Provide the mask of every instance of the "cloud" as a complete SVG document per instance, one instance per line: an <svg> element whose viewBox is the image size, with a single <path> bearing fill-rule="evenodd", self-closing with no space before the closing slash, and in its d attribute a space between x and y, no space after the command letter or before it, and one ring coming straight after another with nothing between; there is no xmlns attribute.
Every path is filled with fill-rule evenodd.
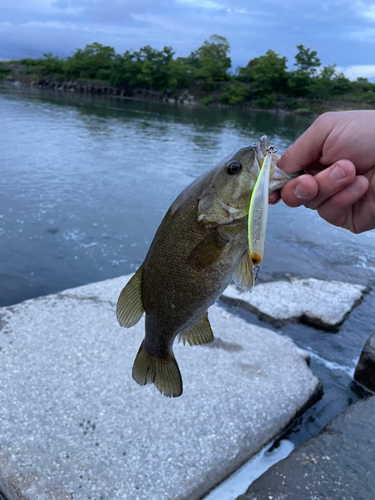
<svg viewBox="0 0 375 500"><path fill-rule="evenodd" d="M30 22L20 24L19 27L30 28L36 27L41 28L63 29L79 29L74 25L70 23L64 23L56 21L48 21L44 22L36 21L28 21Z"/></svg>
<svg viewBox="0 0 375 500"><path fill-rule="evenodd" d="M221 9L224 7L221 5L216 3L211 0L176 0L177 3L187 4L188 5L198 7L205 9Z"/></svg>
<svg viewBox="0 0 375 500"><path fill-rule="evenodd" d="M363 42L365 41L370 42L374 42L375 40L375 28L367 27L369 28L365 28L358 31L354 31L350 32L347 36L349 36L350 39L359 41Z"/></svg>
<svg viewBox="0 0 375 500"><path fill-rule="evenodd" d="M356 80L358 77L367 78L372 81L375 77L375 65L354 65L345 68L343 67L337 67L335 71L344 73L345 76L351 80Z"/></svg>
<svg viewBox="0 0 375 500"><path fill-rule="evenodd" d="M366 6L366 2L355 2L355 8L359 16L375 21L375 6L371 1L371 4L367 5Z"/></svg>
<svg viewBox="0 0 375 500"><path fill-rule="evenodd" d="M117 52L121 53L128 49L136 50L147 44L159 49L166 45L174 47L177 56L186 56L212 34L224 35L230 43L233 68L246 65L250 59L260 56L270 48L287 58L292 67L297 45L301 43L317 52L324 65L336 63L343 67L373 64L372 52L375 39L374 23L375 7L372 2L349 0L326 0L322 2L311 0L259 0L255 3L248 0L16 0L1 0L0 5L0 32L6 43L0 44L0 58L22 58L31 52L35 58L46 52L67 56L78 47L82 48L87 44L95 42L113 46Z"/></svg>

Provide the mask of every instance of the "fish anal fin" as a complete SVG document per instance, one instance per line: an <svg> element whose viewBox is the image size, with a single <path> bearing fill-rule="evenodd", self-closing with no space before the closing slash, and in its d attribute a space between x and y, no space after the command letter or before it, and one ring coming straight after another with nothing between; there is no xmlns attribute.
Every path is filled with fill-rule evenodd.
<svg viewBox="0 0 375 500"><path fill-rule="evenodd" d="M140 319L144 311L144 308L142 298L142 284L143 266L141 266L122 290L118 299L116 310L116 316L119 323L122 327L129 328L135 325Z"/></svg>
<svg viewBox="0 0 375 500"><path fill-rule="evenodd" d="M234 280L237 286L247 291L251 291L254 286L254 275L253 266L250 255L247 249L241 258L239 266L237 272L234 277Z"/></svg>
<svg viewBox="0 0 375 500"><path fill-rule="evenodd" d="M183 391L182 380L179 368L173 353L171 350L168 356L160 357L150 353L144 348L144 343L143 341L134 362L132 374L134 380L140 385L144 385L153 383L158 390L167 397L179 397Z"/></svg>
<svg viewBox="0 0 375 500"><path fill-rule="evenodd" d="M215 263L219 258L225 246L230 240L221 235L219 228L216 228L207 235L204 239L193 248L187 258L187 262L194 268L198 270L204 269Z"/></svg>
<svg viewBox="0 0 375 500"><path fill-rule="evenodd" d="M179 341L183 340L182 341L184 345L187 343L191 346L196 345L201 345L210 343L214 341L214 336L208 318L208 314L206 311L199 320L191 326L188 330L184 331L179 334Z"/></svg>

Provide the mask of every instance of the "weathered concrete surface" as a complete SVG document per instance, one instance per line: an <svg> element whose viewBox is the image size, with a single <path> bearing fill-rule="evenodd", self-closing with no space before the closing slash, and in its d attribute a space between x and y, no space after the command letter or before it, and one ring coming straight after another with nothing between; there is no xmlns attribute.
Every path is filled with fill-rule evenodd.
<svg viewBox="0 0 375 500"><path fill-rule="evenodd" d="M340 325L348 314L361 300L366 290L365 286L333 281L324 281L313 278L305 279L292 279L288 281L269 282L257 285L251 294L244 293L234 286L229 286L220 298L225 302L230 303L241 301L240 307L250 310L263 320L269 322L278 327L289 321L294 321L298 320L322 328L332 329Z"/></svg>
<svg viewBox="0 0 375 500"><path fill-rule="evenodd" d="M0 337L0 489L8 500L20 499L39 500L103 499L162 500L199 498L260 449L284 428L302 407L316 397L319 383L306 364L307 353L296 347L290 339L251 325L216 306L210 309L209 316L217 339L211 347L176 346L175 351L184 381L184 395L177 399L164 398L153 386L139 387L131 378L132 364L144 334L144 320L130 330L120 329L115 318L115 306L118 294L128 278L123 277L74 289L1 309L2 327Z"/></svg>
<svg viewBox="0 0 375 500"><path fill-rule="evenodd" d="M366 343L361 353L360 359L357 365L354 376L355 380L356 380L364 386L373 392L375 392L375 332L369 338Z"/></svg>
<svg viewBox="0 0 375 500"><path fill-rule="evenodd" d="M296 450L288 457L271 468L250 486L247 492L236 500L369 500L375 498L375 475L374 471L375 455L375 435L373 431L375 410L375 397L371 397L350 407L331 422L322 433L308 441Z"/></svg>

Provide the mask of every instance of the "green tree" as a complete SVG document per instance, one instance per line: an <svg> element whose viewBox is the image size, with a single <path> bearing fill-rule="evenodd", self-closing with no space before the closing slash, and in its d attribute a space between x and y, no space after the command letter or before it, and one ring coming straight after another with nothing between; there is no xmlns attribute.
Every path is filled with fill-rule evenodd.
<svg viewBox="0 0 375 500"><path fill-rule="evenodd" d="M354 98L359 101L369 104L374 104L375 98L374 100L375 94L375 84L369 82L367 78L360 77L355 81L351 83L351 89L353 93Z"/></svg>
<svg viewBox="0 0 375 500"><path fill-rule="evenodd" d="M352 84L353 92L358 95L362 93L364 93L370 90L371 91L374 89L375 85L370 82L369 82L367 78L359 77L358 77L356 81L352 82Z"/></svg>
<svg viewBox="0 0 375 500"><path fill-rule="evenodd" d="M249 86L243 83L238 81L233 81L235 82L231 82L227 90L220 95L219 102L225 104L235 105L240 103L244 101L249 94L250 90Z"/></svg>
<svg viewBox="0 0 375 500"><path fill-rule="evenodd" d="M298 70L308 74L311 76L315 75L317 71L316 67L317 68L321 66L321 62L317 55L317 51L311 51L310 53L310 48L306 48L304 45L300 44L301 45L297 45L298 52L295 57L296 62L293 64L298 67Z"/></svg>
<svg viewBox="0 0 375 500"><path fill-rule="evenodd" d="M169 89L174 92L189 87L192 79L193 69L188 58L179 57L171 60L168 65L169 77Z"/></svg>
<svg viewBox="0 0 375 500"><path fill-rule="evenodd" d="M247 67L237 69L237 78L243 82L248 82L252 84L251 86L253 93L262 98L274 94L285 92L287 84L287 73L286 68L287 58L279 55L272 50L268 50L265 55L253 59L248 63Z"/></svg>
<svg viewBox="0 0 375 500"><path fill-rule="evenodd" d="M141 62L140 71L138 75L139 84L145 87L158 91L164 91L168 88L169 80L169 65L173 58L174 52L172 47L166 47L161 51L152 48L152 47L148 45L142 48L141 48L139 52L135 52L135 55L137 62Z"/></svg>
<svg viewBox="0 0 375 500"><path fill-rule="evenodd" d="M297 45L298 52L295 57L295 61L294 66L297 66L297 70L289 72L288 85L290 94L296 97L306 97L311 95L311 89L312 79L317 73L317 68L321 66L321 62L317 55L317 51L311 51L311 49L304 46L303 44Z"/></svg>
<svg viewBox="0 0 375 500"><path fill-rule="evenodd" d="M230 51L230 46L228 40L224 37L216 35L212 35L195 51L191 53L188 59L189 64L193 70L193 75L206 90L213 90L219 87L220 83L230 79L228 72L231 66L231 60L228 55Z"/></svg>
<svg viewBox="0 0 375 500"><path fill-rule="evenodd" d="M311 79L310 91L312 96L322 99L327 99L348 92L352 87L351 82L341 73L337 73L335 64L323 67L322 71Z"/></svg>
<svg viewBox="0 0 375 500"><path fill-rule="evenodd" d="M115 52L114 48L94 42L93 44L86 45L85 49L77 49L73 56L66 59L66 72L68 78L76 78L92 80L94 79L107 81L110 79L111 71L115 57Z"/></svg>
<svg viewBox="0 0 375 500"><path fill-rule="evenodd" d="M115 56L110 75L110 81L111 85L122 88L129 89L139 86L139 81L138 76L141 72L142 61L137 58L133 51L128 50L122 55L118 54Z"/></svg>
<svg viewBox="0 0 375 500"><path fill-rule="evenodd" d="M58 77L62 77L65 72L65 61L61 59L60 60L57 56L53 56L51 52L43 54L44 58L39 60L39 62L43 75L53 75Z"/></svg>
<svg viewBox="0 0 375 500"><path fill-rule="evenodd" d="M337 74L336 74L334 79L333 80L333 84L332 91L334 95L341 95L347 93L352 90L352 82L341 72Z"/></svg>
<svg viewBox="0 0 375 500"><path fill-rule="evenodd" d="M336 64L323 67L322 71L311 79L310 91L314 97L317 97L321 99L327 98L332 95L333 85L333 80L336 75Z"/></svg>
<svg viewBox="0 0 375 500"><path fill-rule="evenodd" d="M0 82L3 81L10 72L10 69L6 67L2 67L4 66L0 64Z"/></svg>
<svg viewBox="0 0 375 500"><path fill-rule="evenodd" d="M169 90L174 92L180 89L188 87L190 80L191 67L189 66L186 58L181 58L173 59L174 53L172 47L166 47L161 51L154 49L148 45L137 51L127 51L122 55L116 55L112 68L110 79L111 84L122 88L129 89L140 87L162 92Z"/></svg>

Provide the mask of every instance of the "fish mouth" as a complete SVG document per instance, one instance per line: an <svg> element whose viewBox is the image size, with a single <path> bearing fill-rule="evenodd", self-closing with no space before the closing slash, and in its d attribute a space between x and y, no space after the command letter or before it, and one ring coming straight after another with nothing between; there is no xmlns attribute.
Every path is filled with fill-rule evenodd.
<svg viewBox="0 0 375 500"><path fill-rule="evenodd" d="M272 153L272 160L270 172L270 177L269 192L270 194L275 191L279 189L295 176L301 175L302 171L294 175L287 174L282 171L278 168L276 164L280 157L276 150ZM270 146L266 135L263 135L258 142L254 143L252 146L255 153L255 157L254 166L257 173L259 175L265 158L267 154L267 151Z"/></svg>
<svg viewBox="0 0 375 500"><path fill-rule="evenodd" d="M253 144L255 155L256 160L260 171L267 153L267 151L270 146L267 136L265 135L260 137L259 141ZM272 162L271 177L276 166L276 163L280 157L275 150L272 155Z"/></svg>

